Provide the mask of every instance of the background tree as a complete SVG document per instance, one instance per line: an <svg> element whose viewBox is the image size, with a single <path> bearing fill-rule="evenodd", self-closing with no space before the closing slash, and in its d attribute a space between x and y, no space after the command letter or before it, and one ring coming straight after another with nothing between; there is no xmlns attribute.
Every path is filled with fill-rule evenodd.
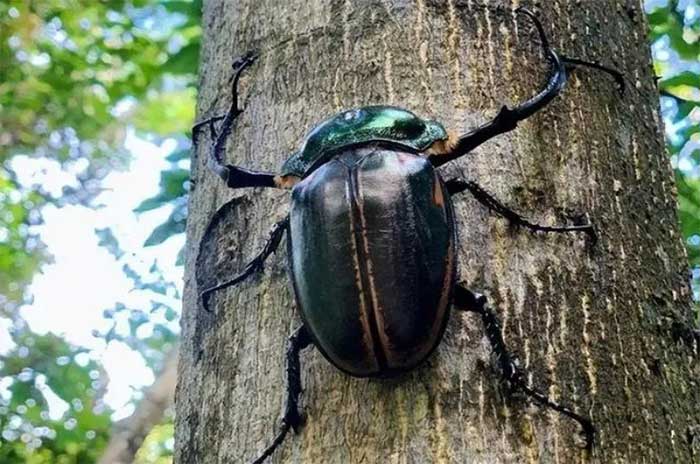
<svg viewBox="0 0 700 464"><path fill-rule="evenodd" d="M601 462L638 460L690 462L698 457L697 345L676 330L692 321L684 252L674 209L673 184L659 129L658 102L645 41L645 18L637 2L582 3L557 0L540 12L556 47L568 55L604 62L620 69L631 83L623 99L606 76L578 71L562 97L543 112L445 171L470 177L538 221L553 223L587 215L599 230L598 242L590 245L583 238L534 235L511 228L467 197L455 198L460 228L460 282L487 292L502 320L508 344L518 355L532 382L556 398L567 398L592 418L600 433L592 457L579 447L573 425L550 411L528 407L521 397L507 398L499 382L479 320L471 315L454 314L442 346L424 367L395 380L354 380L336 371L313 349L303 356L305 428L274 455L279 462L482 462L536 460L569 462L582 456ZM373 103L396 104L442 120L456 130L473 127L493 116L502 102L518 102L535 92L534 76L544 76L544 63L529 27L494 9L501 2L339 2L293 1L285 3L211 1L204 6L199 119L224 112L232 57L253 48L261 51L261 59L243 83L248 105L229 142L228 158L239 164L274 171L322 115ZM217 311L210 315L197 308L197 288L238 270L260 245L271 222L283 215L289 202L287 192L229 191L204 168L205 143L194 158L195 193L191 196L175 457L180 462L249 461L268 445L276 430L282 402L284 340L299 323L279 258L259 280L217 296ZM196 248L215 209L233 198L219 216L201 259Z"/></svg>

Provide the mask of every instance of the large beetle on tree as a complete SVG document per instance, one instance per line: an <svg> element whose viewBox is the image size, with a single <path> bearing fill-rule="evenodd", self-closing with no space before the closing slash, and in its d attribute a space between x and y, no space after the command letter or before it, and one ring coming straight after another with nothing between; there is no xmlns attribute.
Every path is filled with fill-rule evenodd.
<svg viewBox="0 0 700 464"><path fill-rule="evenodd" d="M233 63L232 101L228 114L203 120L192 129L195 142L201 129L210 128L213 140L208 166L232 188L255 187L292 188L292 204L288 217L274 225L266 245L239 276L201 291L202 305L208 310L213 292L238 283L261 269L266 258L276 250L286 232L290 273L303 325L290 337L287 350L287 399L280 433L255 462L265 460L283 440L290 428L297 429L302 423L298 402L301 388L299 352L312 343L335 366L350 375L361 377L387 377L413 369L426 359L441 341L451 307L480 314L503 377L511 389L521 390L536 401L579 422L588 447L593 446L594 428L591 420L530 387L505 346L498 320L483 296L456 284L456 231L451 196L467 190L483 205L519 226L538 232L583 232L595 238L592 224L549 226L534 224L510 209L472 182L454 178L444 182L436 168L469 152L495 136L515 129L518 123L545 107L565 86L568 71L582 65L609 73L624 91L624 80L620 73L604 66L562 56L553 51L535 14L521 8L515 11L529 17L535 25L551 70L544 88L534 97L512 108L504 106L492 121L463 135L450 134L439 122L423 120L407 110L386 106L372 106L345 111L320 124L308 134L299 151L287 159L279 174L259 172L223 163L227 139L241 110L238 103L238 83L242 71L254 63L257 55L249 53Z"/></svg>

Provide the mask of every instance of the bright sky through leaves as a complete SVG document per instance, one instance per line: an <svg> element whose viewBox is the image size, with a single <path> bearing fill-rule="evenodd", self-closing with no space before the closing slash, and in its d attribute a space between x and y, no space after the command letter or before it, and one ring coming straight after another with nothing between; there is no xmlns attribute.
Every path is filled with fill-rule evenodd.
<svg viewBox="0 0 700 464"><path fill-rule="evenodd" d="M0 462L95 462L110 436L112 419L128 415L177 341L181 274L174 265L184 241L189 150L188 133L194 116L195 76L199 50L201 0L118 0L100 3L87 0L57 0L34 2L7 0L0 3L0 295L0 395ZM158 148L137 138L152 140ZM155 246L143 250L145 241Z"/></svg>
<svg viewBox="0 0 700 464"><path fill-rule="evenodd" d="M93 350L92 357L103 366L110 378L105 402L115 410L114 419L129 415L132 410L133 389L139 389L153 382L153 374L139 354L117 340L106 344L103 338L93 337L93 330L106 331L113 320L103 318L103 311L120 302L131 308L149 308L151 300L157 300L173 308L179 308L183 268L175 266L176 255L184 243L184 235L176 236L156 247L143 247L144 242L151 231L166 219L172 208L166 207L137 215L133 211L143 200L157 194L160 172L168 166L164 158L174 150L174 141L168 139L159 147L143 140L130 133L124 144L133 157L128 171L110 173L102 183L103 191L94 201L100 208L94 209L74 204L60 208L49 206L44 209L44 224L34 227L53 257L53 262L44 266L29 288L33 303L22 307L21 313L33 331L43 334L50 331L63 336L70 342ZM177 282L178 287L163 295L146 290L133 290L134 284L121 269L125 263L145 276L156 259L167 281ZM19 181L30 185L38 180L53 182L60 188L66 179L53 175L51 160L20 158L14 161ZM99 239L94 229L111 228L125 254L118 260L104 247L98 245ZM128 314L124 313L117 321L117 330L128 334ZM154 322L169 323L157 318L139 327L140 332L149 332ZM170 323L172 331L178 331L177 323Z"/></svg>

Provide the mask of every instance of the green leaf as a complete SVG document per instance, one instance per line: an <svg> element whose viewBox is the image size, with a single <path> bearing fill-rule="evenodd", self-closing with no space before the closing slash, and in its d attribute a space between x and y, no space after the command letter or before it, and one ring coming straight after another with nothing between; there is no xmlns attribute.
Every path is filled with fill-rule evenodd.
<svg viewBox="0 0 700 464"><path fill-rule="evenodd" d="M99 239L98 245L104 247L117 259L121 258L124 254L123 250L120 248L119 243L117 239L110 228L104 228L100 229L94 229L95 232Z"/></svg>
<svg viewBox="0 0 700 464"><path fill-rule="evenodd" d="M200 43L198 41L187 44L183 47L175 54L168 59L166 63L162 67L162 71L175 74L182 74L191 73L193 69L197 69L200 51Z"/></svg>
<svg viewBox="0 0 700 464"><path fill-rule="evenodd" d="M175 163L190 158L190 149L188 148L189 149L177 150L173 151L171 154L166 157L166 160L170 162Z"/></svg>
<svg viewBox="0 0 700 464"><path fill-rule="evenodd" d="M175 264L177 266L183 266L185 262L185 247L181 248L177 255L176 261Z"/></svg>
<svg viewBox="0 0 700 464"><path fill-rule="evenodd" d="M189 170L178 168L173 169L161 172L160 186L161 190L157 195L142 202L134 211L138 213L152 210L171 203L176 199L187 196L186 184L189 179Z"/></svg>
<svg viewBox="0 0 700 464"><path fill-rule="evenodd" d="M191 87L186 89L159 94L141 103L138 108L132 113L131 121L138 130L159 135L166 136L176 133L187 133L190 129L194 120L195 92Z"/></svg>
<svg viewBox="0 0 700 464"><path fill-rule="evenodd" d="M184 208L177 208L168 218L165 222L154 229L154 230L145 242L143 246L152 246L160 244L174 235L179 234L184 232L186 226L185 217L183 212Z"/></svg>
<svg viewBox="0 0 700 464"><path fill-rule="evenodd" d="M187 16L195 16L199 11L195 2L189 1L166 0L162 0L157 2L164 7L170 12L183 14Z"/></svg>
<svg viewBox="0 0 700 464"><path fill-rule="evenodd" d="M700 102L700 75L690 72L684 72L659 81L659 89L685 101Z"/></svg>

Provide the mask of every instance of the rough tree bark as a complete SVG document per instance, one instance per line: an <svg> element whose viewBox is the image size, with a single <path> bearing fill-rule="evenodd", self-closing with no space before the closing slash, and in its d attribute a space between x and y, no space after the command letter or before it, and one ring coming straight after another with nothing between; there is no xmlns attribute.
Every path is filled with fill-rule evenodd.
<svg viewBox="0 0 700 464"><path fill-rule="evenodd" d="M618 67L628 79L628 91L621 99L611 79L595 72L576 72L562 96L541 113L443 170L475 180L511 206L544 223L564 222L585 213L599 230L597 244L578 236L532 235L494 217L466 194L455 198L460 231L460 282L487 293L503 323L507 342L536 386L593 418L599 433L592 455L581 449L574 422L504 392L478 317L454 312L443 343L424 366L394 380L357 380L341 374L312 349L302 353L303 407L309 419L301 434L289 436L272 461L305 463L546 462L689 462L700 460L696 432L700 423L697 348L678 340L674 329L689 321L690 309L686 259L676 220L673 176L663 146L657 94L652 77L644 16L639 0L517 2L439 0L210 0L205 6L199 111L200 119L223 112L230 101L228 81L232 59L250 49L261 50L261 58L241 82L247 105L227 145L229 162L274 171L316 122L343 109L381 102L405 107L457 130L472 128L494 116L501 104L519 102L536 92L547 70L530 24L515 21L510 11L519 5L538 8L555 48L570 56L595 60ZM264 275L217 296L216 311L210 315L197 306L197 287L239 270L261 245L269 227L288 209L289 193L269 190L229 190L203 165L208 144L201 144L193 162L196 187L190 199L185 304L177 400L176 461L181 463L250 462L270 442L278 426L283 401L285 340L300 323L285 272L284 251L271 259ZM215 210L234 198L219 215L198 261L198 244Z"/></svg>

